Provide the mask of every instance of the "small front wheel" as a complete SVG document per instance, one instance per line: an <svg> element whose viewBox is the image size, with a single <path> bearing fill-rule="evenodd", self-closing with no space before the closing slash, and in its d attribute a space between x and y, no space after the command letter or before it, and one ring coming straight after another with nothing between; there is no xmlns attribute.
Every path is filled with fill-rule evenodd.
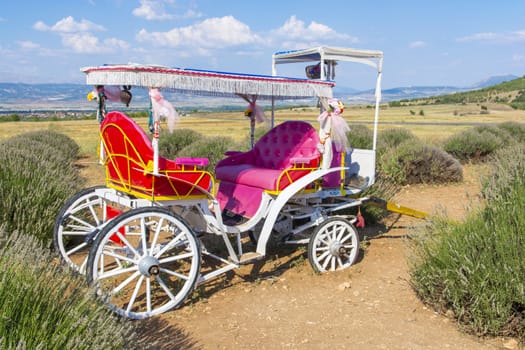
<svg viewBox="0 0 525 350"><path fill-rule="evenodd" d="M164 208L154 207L134 209L120 215L108 223L99 234L89 254L87 274L88 283L95 285L97 292L118 315L134 319L142 319L165 312L180 305L193 290L200 274L200 263L201 257L200 244L194 233L181 217Z"/></svg>
<svg viewBox="0 0 525 350"><path fill-rule="evenodd" d="M320 224L311 236L308 247L308 255L309 261L315 271L319 272L323 272L341 270L349 267L356 261L359 250L359 237L356 229L349 221L343 218L334 217L328 219Z"/></svg>

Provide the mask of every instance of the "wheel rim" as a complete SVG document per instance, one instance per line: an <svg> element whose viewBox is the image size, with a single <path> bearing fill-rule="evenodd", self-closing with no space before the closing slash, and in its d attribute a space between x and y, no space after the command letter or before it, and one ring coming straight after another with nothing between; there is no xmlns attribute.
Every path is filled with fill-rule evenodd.
<svg viewBox="0 0 525 350"><path fill-rule="evenodd" d="M341 270L351 266L355 261L359 247L358 236L354 227L345 220L342 219L338 220L329 220L322 224L314 234L310 249L310 260L313 266L317 271L321 272Z"/></svg>
<svg viewBox="0 0 525 350"><path fill-rule="evenodd" d="M104 212L104 201L95 192L95 188L87 193L79 194L79 198L73 199L72 203L66 206L57 219L57 223L55 227L54 238L55 247L64 261L75 270L83 274L86 272L86 264L89 251L92 242L99 228L106 220Z"/></svg>
<svg viewBox="0 0 525 350"><path fill-rule="evenodd" d="M193 289L200 271L200 247L193 233L181 219L162 209L144 208L133 210L114 219L101 233L94 246L89 259L89 279L96 284L98 293L103 296L110 307L121 316L136 319L146 318L164 312L180 305Z"/></svg>

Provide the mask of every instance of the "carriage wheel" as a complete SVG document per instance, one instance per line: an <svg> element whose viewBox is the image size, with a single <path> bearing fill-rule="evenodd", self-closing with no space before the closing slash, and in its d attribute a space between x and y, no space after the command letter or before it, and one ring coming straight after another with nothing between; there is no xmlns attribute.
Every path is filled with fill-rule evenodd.
<svg viewBox="0 0 525 350"><path fill-rule="evenodd" d="M112 210L114 214L119 211L111 206L108 202L95 193L96 190L106 188L103 186L95 186L81 191L76 194L67 201L61 209L55 220L53 235L53 244L62 259L75 270L81 273L85 273L88 253L90 248L101 225L103 225L108 218L108 210Z"/></svg>
<svg viewBox="0 0 525 350"><path fill-rule="evenodd" d="M311 236L308 247L308 255L309 261L315 271L320 272L333 271L345 269L353 264L358 256L359 248L359 237L356 229L350 222L342 218L335 217L328 219L319 225Z"/></svg>
<svg viewBox="0 0 525 350"><path fill-rule="evenodd" d="M147 207L145 208L133 209L115 218L104 227L98 236L89 254L87 276L89 283L96 286L97 292L116 313L129 318L140 319L162 313L180 305L193 290L198 278L200 269L200 244L195 235L182 218L166 209L157 207Z"/></svg>

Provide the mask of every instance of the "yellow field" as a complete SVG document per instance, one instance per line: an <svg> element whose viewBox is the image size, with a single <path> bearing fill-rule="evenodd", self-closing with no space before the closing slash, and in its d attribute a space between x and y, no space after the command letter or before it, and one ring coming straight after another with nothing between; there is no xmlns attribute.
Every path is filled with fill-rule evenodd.
<svg viewBox="0 0 525 350"><path fill-rule="evenodd" d="M379 130L401 127L411 130L415 135L431 143L438 143L454 133L471 127L476 123L498 123L506 121L525 123L525 111L517 111L503 105L487 105L487 114L479 114L483 111L479 105L445 105L394 107L383 106L380 112ZM25 132L36 130L49 129L66 134L76 141L79 145L83 154L89 157L95 154L98 141L98 122L94 120L79 120L73 121L6 122L0 123L0 139L7 138ZM249 124L242 112L230 113L197 113L183 117L177 128L189 128L210 136L229 136L238 141L248 138L249 132ZM287 120L304 120L317 125L318 109L313 108L297 108L277 110L275 116L275 125ZM366 123L371 129L375 109L365 106L346 106L343 116L350 123ZM136 121L146 130L147 119L141 118ZM453 125L453 123L461 123L470 125ZM266 116L270 119L270 111ZM422 110L424 115L419 115Z"/></svg>

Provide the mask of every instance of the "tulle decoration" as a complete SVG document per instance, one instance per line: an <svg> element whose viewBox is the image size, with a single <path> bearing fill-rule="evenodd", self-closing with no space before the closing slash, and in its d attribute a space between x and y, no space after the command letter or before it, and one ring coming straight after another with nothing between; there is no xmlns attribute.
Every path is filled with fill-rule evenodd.
<svg viewBox="0 0 525 350"><path fill-rule="evenodd" d="M333 98L328 100L329 110L324 112L318 116L318 121L321 122L327 118L331 118L331 125L330 136L334 144L337 151L340 152L349 148L348 140L346 135L350 130L350 128L345 120L340 116L344 109L343 104L337 99Z"/></svg>
<svg viewBox="0 0 525 350"><path fill-rule="evenodd" d="M151 99L152 105L152 110L155 120L160 120L161 116L167 119L167 125L170 132L173 132L174 127L176 122L180 119L180 117L173 107L169 101L165 100L160 92L157 88L151 88L149 91L149 95Z"/></svg>
<svg viewBox="0 0 525 350"><path fill-rule="evenodd" d="M117 102L121 101L120 100L120 87L118 86L104 86L103 88L103 92L106 98L106 100Z"/></svg>
<svg viewBox="0 0 525 350"><path fill-rule="evenodd" d="M265 115L263 110L256 104L257 96L251 96L251 100L249 95L240 95L245 101L249 103L249 106L247 110L251 112L251 115L255 116L255 120L259 123L267 121L267 119Z"/></svg>
<svg viewBox="0 0 525 350"><path fill-rule="evenodd" d="M252 112L252 115L255 116L255 119L257 123L261 123L267 120L263 110L254 102L250 102L249 107Z"/></svg>

